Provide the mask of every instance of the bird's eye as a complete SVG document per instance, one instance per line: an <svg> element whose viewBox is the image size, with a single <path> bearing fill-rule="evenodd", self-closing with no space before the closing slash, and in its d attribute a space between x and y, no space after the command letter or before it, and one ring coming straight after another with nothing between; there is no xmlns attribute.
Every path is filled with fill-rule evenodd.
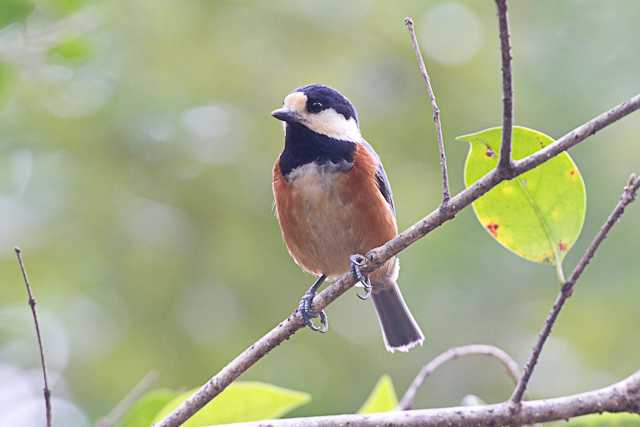
<svg viewBox="0 0 640 427"><path fill-rule="evenodd" d="M323 110L323 104L320 102L314 102L310 104L309 111L312 113L317 113Z"/></svg>

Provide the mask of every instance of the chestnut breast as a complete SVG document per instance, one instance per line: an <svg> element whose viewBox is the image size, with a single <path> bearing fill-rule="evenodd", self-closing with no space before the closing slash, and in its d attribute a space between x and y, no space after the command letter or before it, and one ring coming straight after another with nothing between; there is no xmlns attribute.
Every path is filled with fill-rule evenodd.
<svg viewBox="0 0 640 427"><path fill-rule="evenodd" d="M281 175L278 161L274 168L274 191L277 215L287 247L295 262L308 272L318 275L334 276L347 272L349 268L349 256L356 253L363 253L386 242L397 234L397 228L393 212L380 191L376 179L377 160L363 147L358 144L351 162L309 162L294 169L285 177Z"/></svg>

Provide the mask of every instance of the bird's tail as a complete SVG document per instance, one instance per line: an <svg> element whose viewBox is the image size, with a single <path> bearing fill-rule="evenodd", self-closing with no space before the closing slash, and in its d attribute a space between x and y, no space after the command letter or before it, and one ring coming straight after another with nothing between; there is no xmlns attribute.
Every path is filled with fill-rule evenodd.
<svg viewBox="0 0 640 427"><path fill-rule="evenodd" d="M388 351L393 352L397 350L406 352L418 345L422 345L424 339L424 335L414 319L405 302L398 286L394 282L393 286L388 286L376 292L375 287L372 297L382 331L385 344Z"/></svg>

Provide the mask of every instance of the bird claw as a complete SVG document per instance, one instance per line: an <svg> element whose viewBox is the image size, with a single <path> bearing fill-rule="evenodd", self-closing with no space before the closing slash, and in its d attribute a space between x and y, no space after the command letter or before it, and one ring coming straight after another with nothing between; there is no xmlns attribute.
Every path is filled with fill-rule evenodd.
<svg viewBox="0 0 640 427"><path fill-rule="evenodd" d="M298 310L306 326L308 326L311 330L322 333L326 333L328 330L328 319L324 310L317 312L312 310L312 303L316 293L306 292L299 303ZM318 326L314 324L312 319L316 318L320 317L320 325Z"/></svg>
<svg viewBox="0 0 640 427"><path fill-rule="evenodd" d="M365 265L366 259L363 255L358 254L350 256L350 264L351 270L356 279L362 285L364 293L357 293L358 298L362 300L366 300L370 297L372 288L370 280L368 276L361 271L361 267Z"/></svg>
<svg viewBox="0 0 640 427"><path fill-rule="evenodd" d="M313 300L319 287L325 279L324 274L315 282L303 296L300 301L297 309L305 325L315 332L325 333L329 330L328 318L324 310L317 312L312 309ZM320 317L320 324L319 326L313 323L312 319Z"/></svg>

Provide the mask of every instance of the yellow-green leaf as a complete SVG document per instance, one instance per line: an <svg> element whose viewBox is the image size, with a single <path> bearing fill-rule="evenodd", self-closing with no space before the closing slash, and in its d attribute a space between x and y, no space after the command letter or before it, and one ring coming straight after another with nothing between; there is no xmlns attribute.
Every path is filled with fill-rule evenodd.
<svg viewBox="0 0 640 427"><path fill-rule="evenodd" d="M387 375L383 375L378 381L372 392L358 412L361 414L385 412L392 411L396 409L398 405L398 402L393 384L391 378Z"/></svg>
<svg viewBox="0 0 640 427"><path fill-rule="evenodd" d="M628 413L621 413L617 414L609 413L604 414L598 414L590 415L574 418L570 422L561 424L564 426L569 427L640 427L640 415Z"/></svg>
<svg viewBox="0 0 640 427"><path fill-rule="evenodd" d="M567 153L563 153L537 167L511 180L503 182L473 203L474 212L485 230L504 246L521 257L536 262L560 265L564 257L578 238L583 225L586 211L586 194L583 179L576 165ZM502 128L492 128L477 133L461 136L456 139L470 142L470 149L465 166L465 185L468 187L496 167L498 162L501 142ZM552 138L540 132L522 127L513 127L512 157L517 161L555 142Z"/></svg>
<svg viewBox="0 0 640 427"><path fill-rule="evenodd" d="M254 421L278 418L298 407L310 401L310 396L306 393L290 390L259 382L236 382L228 387L213 400L182 425L184 427L200 427L212 425ZM156 423L169 414L185 400L193 394L196 389L181 394L165 405L155 418Z"/></svg>
<svg viewBox="0 0 640 427"><path fill-rule="evenodd" d="M128 410L123 419L121 427L137 427L150 426L158 413L166 404L176 397L179 393L175 391L167 389L157 389L149 392L136 401L136 403Z"/></svg>

